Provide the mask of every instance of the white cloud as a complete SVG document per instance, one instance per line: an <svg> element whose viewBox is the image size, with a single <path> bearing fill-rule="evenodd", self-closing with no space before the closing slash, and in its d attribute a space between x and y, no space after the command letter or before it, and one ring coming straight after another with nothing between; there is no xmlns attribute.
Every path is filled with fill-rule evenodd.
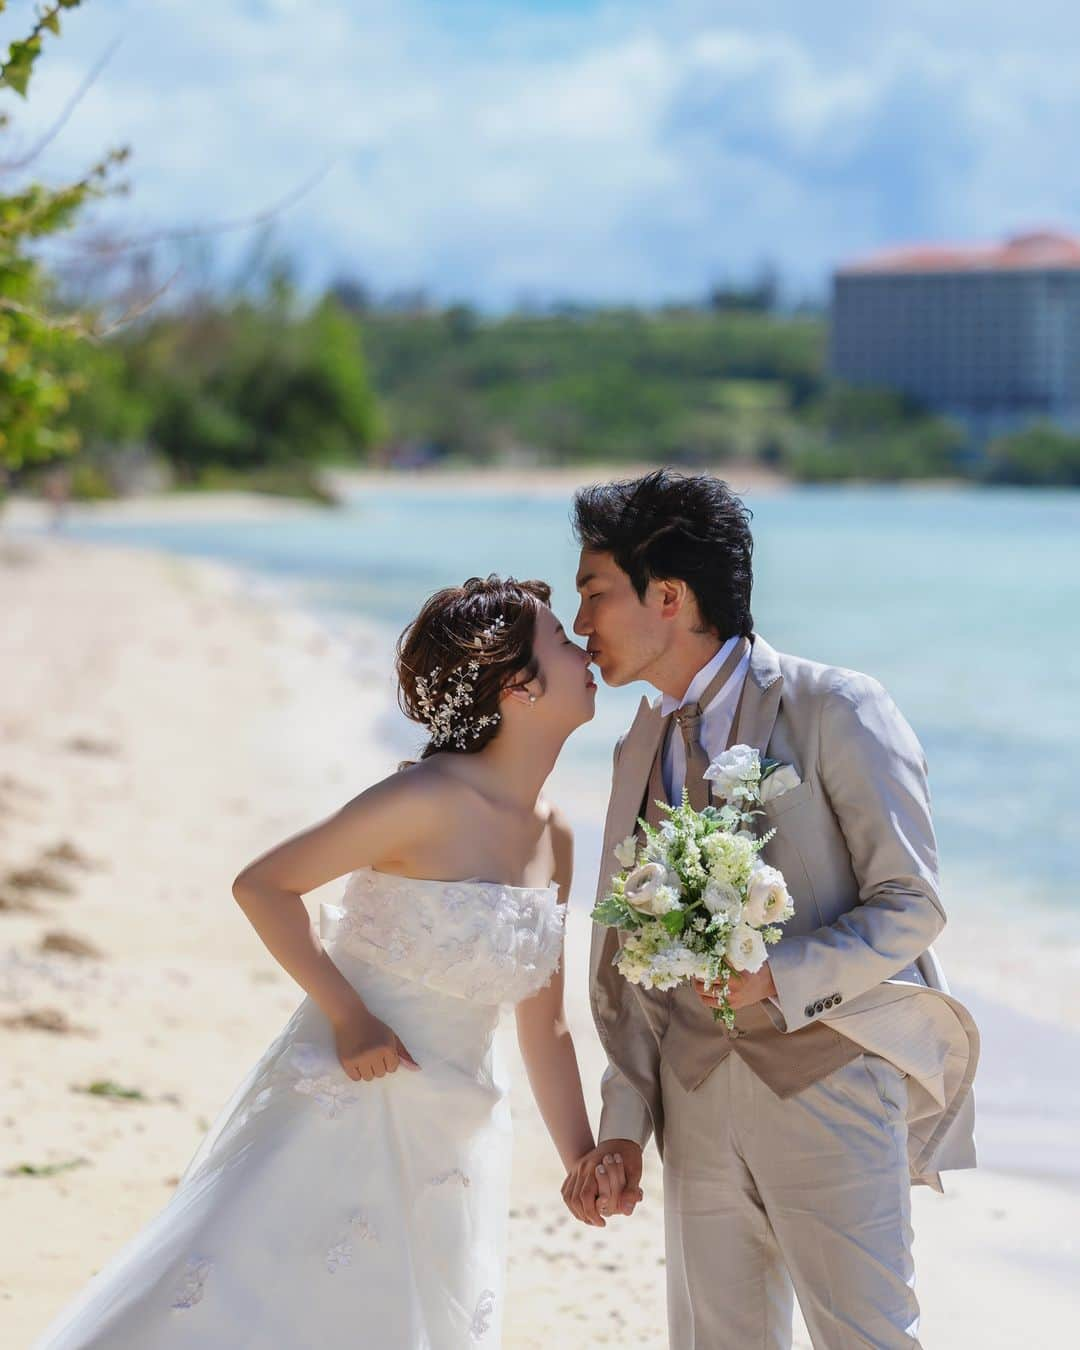
<svg viewBox="0 0 1080 1350"><path fill-rule="evenodd" d="M22 127L47 125L109 41L123 35L122 45L48 156L49 171L70 174L117 141L133 144L135 195L117 208L130 227L241 217L273 201L331 160L330 175L278 223L279 236L315 281L345 269L383 290L423 282L436 294L507 304L518 294L647 300L700 294L716 275L739 275L768 255L799 285L819 286L837 258L909 237L992 236L1034 220L1079 223L1080 194L1067 173L1079 100L1051 28L1040 45L1021 40L1004 7L957 0L943 16L925 0L903 5L685 4L665 11L628 4L555 11L397 1L220 0L213 10L167 0L148 6L127 0L93 1L67 18L64 37L48 49ZM1050 0L1031 0L1034 18Z"/></svg>

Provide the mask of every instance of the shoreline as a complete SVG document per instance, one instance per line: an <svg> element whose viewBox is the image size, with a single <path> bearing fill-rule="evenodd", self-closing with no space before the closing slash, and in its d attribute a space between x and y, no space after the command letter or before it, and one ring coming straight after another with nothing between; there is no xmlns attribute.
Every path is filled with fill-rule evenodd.
<svg viewBox="0 0 1080 1350"><path fill-rule="evenodd" d="M342 505L362 499L367 492L389 491L409 495L481 496L520 493L543 499L569 497L579 487L636 476L659 467L653 462L626 464L584 464L553 468L502 466L436 466L405 470L380 468L343 469L331 467L322 471L325 484ZM157 523L263 521L318 515L336 509L303 499L241 490L175 490L94 501L70 501L62 507L63 518L76 521ZM795 491L847 489L854 491L966 492L988 486L961 478L900 480L893 482L856 478L825 482L802 481L754 462L738 461L701 470L717 474L740 496L770 495ZM48 529L56 517L55 505L24 493L14 493L0 504L0 530L6 521L18 529ZM1065 488L1030 489L1034 491L1069 491Z"/></svg>
<svg viewBox="0 0 1080 1350"><path fill-rule="evenodd" d="M0 1132L3 1167L84 1162L54 1175L0 1177L7 1223L0 1247L0 1312L10 1344L22 1344L165 1200L208 1124L302 996L268 956L227 893L237 867L278 838L327 812L395 764L395 753L383 735L393 690L375 652L333 637L316 619L251 587L247 574L221 564L47 536L0 536L0 595L8 621L0 638L0 658L11 675L0 694L5 868L0 893L31 906L0 911L0 1017L13 1088ZM916 1192L913 1200L924 1320L940 1344L990 1347L1039 1328L1051 1342L1072 1297L1059 1246L1077 1201L1072 1117L1033 1112L1074 1040L1060 1021L1047 1036L997 1003L979 1017L991 1034L978 1087L991 1160L1059 1163L1052 1180L987 1170L946 1176L946 1198ZM499 1047L513 1067L511 1104L516 1134L505 1346L525 1350L551 1342L663 1345L663 1240L658 1159L648 1150L645 1206L636 1220L595 1231L575 1224L557 1199L561 1170L534 1106L514 1043L512 1018L503 1017ZM567 1006L593 1119L602 1058L586 997L588 867L582 859L568 925ZM1015 1290L1015 1308L989 1310L976 1301L989 1279ZM139 1091L142 1099L109 1101L84 1091L95 1080ZM593 812L597 792L577 789L574 813ZM309 899L336 898L338 882ZM13 871L30 884L12 889Z"/></svg>

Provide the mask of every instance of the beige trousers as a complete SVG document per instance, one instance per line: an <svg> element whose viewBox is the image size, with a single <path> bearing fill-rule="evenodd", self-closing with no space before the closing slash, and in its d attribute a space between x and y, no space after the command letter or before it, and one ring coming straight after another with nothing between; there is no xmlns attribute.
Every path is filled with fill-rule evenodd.
<svg viewBox="0 0 1080 1350"><path fill-rule="evenodd" d="M661 1078L665 1119L664 1189L670 1350L790 1350L794 1291L816 1350L917 1350L919 1310L915 1294L903 1075L888 1061L865 1053L790 1099L781 1100L733 1053L695 1091L688 1093L663 1063Z"/></svg>

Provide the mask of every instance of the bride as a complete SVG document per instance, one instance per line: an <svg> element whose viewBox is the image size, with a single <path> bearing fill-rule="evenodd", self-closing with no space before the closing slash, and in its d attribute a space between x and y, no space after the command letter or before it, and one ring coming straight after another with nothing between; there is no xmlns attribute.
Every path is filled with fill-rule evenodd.
<svg viewBox="0 0 1080 1350"><path fill-rule="evenodd" d="M348 802L333 816L274 847L238 874L233 894L272 955L308 995L215 1122L168 1205L89 1285L38 1341L38 1347L187 1348L446 1350L500 1344L511 1129L506 1078L492 1042L500 1004L515 1003L519 1043L539 1109L566 1169L593 1148L573 1045L564 1020L560 958L572 860L571 832L540 791L568 735L593 716L596 689L585 652L568 638L550 608L547 584L490 578L434 594L398 642L397 669L401 707L430 732L422 758ZM323 907L317 935L301 899L306 892L349 873L340 902Z"/></svg>

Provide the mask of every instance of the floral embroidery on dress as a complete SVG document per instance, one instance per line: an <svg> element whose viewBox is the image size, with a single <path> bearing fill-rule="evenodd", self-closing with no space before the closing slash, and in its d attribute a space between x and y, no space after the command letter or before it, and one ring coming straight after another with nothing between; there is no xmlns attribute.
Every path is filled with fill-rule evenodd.
<svg viewBox="0 0 1080 1350"><path fill-rule="evenodd" d="M343 1113L345 1108L354 1104L359 1098L359 1093L353 1083L342 1075L343 1081L339 1080L330 1073L313 1078L299 1078L294 1085L294 1090L302 1094L311 1096L328 1119L338 1119Z"/></svg>
<svg viewBox="0 0 1080 1350"><path fill-rule="evenodd" d="M172 1310L185 1310L191 1308L201 1301L206 1281L212 1269L212 1261L191 1258L186 1264L181 1283L171 1305Z"/></svg>
<svg viewBox="0 0 1080 1350"><path fill-rule="evenodd" d="M445 907L452 914L459 913L469 902L473 894L467 885L449 885L443 894Z"/></svg>
<svg viewBox="0 0 1080 1350"><path fill-rule="evenodd" d="M459 1181L463 1188L468 1188L471 1184L470 1178L458 1167L439 1174L429 1179L428 1185L435 1187L441 1186L455 1180Z"/></svg>
<svg viewBox="0 0 1080 1350"><path fill-rule="evenodd" d="M471 1338L475 1341L479 1341L490 1329L490 1324L495 1308L495 1292L486 1288L479 1297L469 1328Z"/></svg>
<svg viewBox="0 0 1080 1350"><path fill-rule="evenodd" d="M370 1092L370 1086L349 1079L333 1054L312 1043L299 1042L291 1047L284 1060L282 1069L295 1075L292 1085L296 1092L310 1097L328 1119L339 1119L347 1107L354 1105L361 1099L365 1088Z"/></svg>
<svg viewBox="0 0 1080 1350"><path fill-rule="evenodd" d="M518 887L483 881L444 882L380 873L366 867L351 874L340 903L323 909L323 936L330 944L372 965L387 968L449 995L493 1006L521 1001L545 986L559 965L565 915L556 887Z"/></svg>
<svg viewBox="0 0 1080 1350"><path fill-rule="evenodd" d="M331 1275L342 1267L350 1265L353 1257L356 1242L379 1242L379 1238L362 1213L358 1212L351 1216L335 1242L327 1251L324 1264Z"/></svg>

